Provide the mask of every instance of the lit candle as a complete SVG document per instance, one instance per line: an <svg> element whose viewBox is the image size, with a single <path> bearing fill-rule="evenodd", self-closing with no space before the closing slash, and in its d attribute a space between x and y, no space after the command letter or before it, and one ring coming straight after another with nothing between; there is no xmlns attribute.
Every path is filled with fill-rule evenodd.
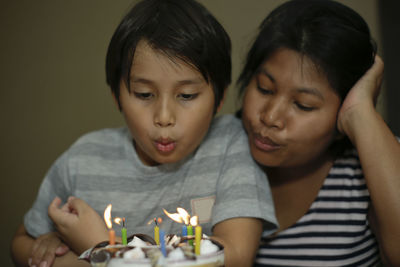
<svg viewBox="0 0 400 267"><path fill-rule="evenodd" d="M182 227L182 237L188 236L187 235L187 227L188 226L184 225Z"/></svg>
<svg viewBox="0 0 400 267"><path fill-rule="evenodd" d="M197 225L198 220L198 216L196 215L192 217L191 218L189 214L185 209L178 207L177 210L178 213L170 213L163 209L164 213L170 218L174 221L179 223L183 223L182 230L182 236L186 236L189 238L193 238L193 226ZM193 245L193 239L189 239L188 242L192 247Z"/></svg>
<svg viewBox="0 0 400 267"><path fill-rule="evenodd" d="M200 244L202 237L202 227L199 225L195 227L195 253L196 255L200 255Z"/></svg>
<svg viewBox="0 0 400 267"><path fill-rule="evenodd" d="M127 230L125 226L125 218L123 218L123 225L121 231L122 244L125 245L127 245Z"/></svg>
<svg viewBox="0 0 400 267"><path fill-rule="evenodd" d="M112 206L110 203L105 210L104 215L104 219L106 223L107 227L109 230L109 244L111 245L115 245L115 232L112 228L111 212Z"/></svg>
<svg viewBox="0 0 400 267"><path fill-rule="evenodd" d="M154 230L154 239L157 245L160 245L160 230L158 225L155 225Z"/></svg>
<svg viewBox="0 0 400 267"><path fill-rule="evenodd" d="M109 232L109 245L115 245L115 231L112 229L110 229Z"/></svg>
<svg viewBox="0 0 400 267"><path fill-rule="evenodd" d="M193 229L192 225L189 224L187 227L187 231L188 237L192 237L193 235ZM189 245L192 245L193 247L193 239L191 239L188 241Z"/></svg>
<svg viewBox="0 0 400 267"><path fill-rule="evenodd" d="M158 246L159 244L160 246L160 229L158 225L162 223L162 219L160 218L155 218L151 220L146 224L150 225L154 222L155 225L153 231L154 229L154 240Z"/></svg>
<svg viewBox="0 0 400 267"><path fill-rule="evenodd" d="M161 251L164 257L168 256L167 255L166 250L165 238L165 234L164 230L160 230L159 232L159 236L160 240Z"/></svg>
<svg viewBox="0 0 400 267"><path fill-rule="evenodd" d="M189 223L188 230L188 235L191 235L193 238L193 226L199 225L198 224L198 216L196 215L191 217L190 218L190 224ZM193 239L191 239L190 241L189 239L189 244L193 246ZM190 233L189 231L189 227L190 226Z"/></svg>
<svg viewBox="0 0 400 267"><path fill-rule="evenodd" d="M120 225L121 225L121 221L122 223L121 234L122 243L123 245L127 245L127 230L125 226L125 218L116 217L114 220L114 222Z"/></svg>

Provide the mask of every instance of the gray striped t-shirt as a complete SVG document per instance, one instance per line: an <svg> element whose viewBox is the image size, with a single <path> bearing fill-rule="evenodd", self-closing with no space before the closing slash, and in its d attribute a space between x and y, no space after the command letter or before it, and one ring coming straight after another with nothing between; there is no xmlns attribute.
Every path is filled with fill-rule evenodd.
<svg viewBox="0 0 400 267"><path fill-rule="evenodd" d="M247 138L240 121L230 114L215 118L209 131L198 149L181 162L150 167L142 164L136 153L129 130L125 128L99 130L83 136L55 161L43 181L33 206L25 215L24 222L28 233L35 237L55 230L47 214L47 208L55 196L59 196L64 201L71 195L81 198L87 202L102 216L105 208L110 202L113 206L112 217L126 217L128 234L141 233L152 235L153 227L147 224L152 218L159 217L163 219L162 227L166 233L180 233L181 225L172 221L164 214L163 209L175 214L177 207L182 207L192 215L197 214L205 234L211 235L212 227L219 222L230 218L241 217L255 217L265 221L266 230L276 230L276 221L272 200L267 179L251 157L248 146ZM113 227L119 234L120 228L115 223Z"/></svg>

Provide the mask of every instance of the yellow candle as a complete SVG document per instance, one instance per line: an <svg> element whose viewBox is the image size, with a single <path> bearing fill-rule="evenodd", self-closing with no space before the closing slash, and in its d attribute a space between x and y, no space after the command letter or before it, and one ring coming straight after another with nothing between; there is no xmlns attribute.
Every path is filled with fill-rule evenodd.
<svg viewBox="0 0 400 267"><path fill-rule="evenodd" d="M200 244L202 237L202 227L200 226L196 226L195 231L195 253L196 255L200 255Z"/></svg>
<svg viewBox="0 0 400 267"><path fill-rule="evenodd" d="M157 245L160 245L160 239L159 230L159 226L156 225L154 228L154 239Z"/></svg>

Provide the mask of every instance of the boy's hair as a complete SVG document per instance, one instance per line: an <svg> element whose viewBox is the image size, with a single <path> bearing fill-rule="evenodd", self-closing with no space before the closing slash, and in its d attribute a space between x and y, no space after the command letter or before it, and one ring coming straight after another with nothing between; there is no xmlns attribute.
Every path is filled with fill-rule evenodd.
<svg viewBox="0 0 400 267"><path fill-rule="evenodd" d="M361 16L345 5L329 0L292 0L281 5L268 15L259 27L259 34L247 56L246 63L238 80L241 95L252 78L257 72L262 64L279 48L289 48L312 60L317 71L325 75L331 86L343 101L349 91L362 75L372 66L376 52L376 46L370 35L369 27ZM341 140L339 146L335 142L332 147L341 151L350 145L349 140Z"/></svg>
<svg viewBox="0 0 400 267"><path fill-rule="evenodd" d="M231 82L231 44L229 36L221 25L209 11L199 3L193 0L143 0L134 6L123 19L112 36L108 49L106 60L106 79L121 108L119 101L120 87L121 82L125 82L130 91L130 72L135 51L139 41L144 40L150 47L163 53L173 60L179 59L196 68L213 88L215 99L215 112L223 97L225 90Z"/></svg>

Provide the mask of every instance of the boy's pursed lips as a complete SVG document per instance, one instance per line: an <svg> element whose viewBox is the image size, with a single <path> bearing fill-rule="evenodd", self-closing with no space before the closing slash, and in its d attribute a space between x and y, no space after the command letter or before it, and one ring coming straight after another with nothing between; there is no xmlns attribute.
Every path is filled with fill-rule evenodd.
<svg viewBox="0 0 400 267"><path fill-rule="evenodd" d="M158 138L158 139L154 141L156 147L158 151L163 152L170 152L174 150L176 146L176 141L173 140L169 138Z"/></svg>

